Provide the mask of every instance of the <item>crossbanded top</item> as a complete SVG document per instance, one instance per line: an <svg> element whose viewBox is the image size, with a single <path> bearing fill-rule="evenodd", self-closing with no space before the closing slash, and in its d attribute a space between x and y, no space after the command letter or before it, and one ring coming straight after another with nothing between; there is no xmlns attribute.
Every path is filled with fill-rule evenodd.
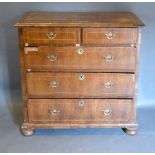
<svg viewBox="0 0 155 155"><path fill-rule="evenodd" d="M15 26L22 27L30 27L28 26L35 27L136 27L145 26L143 22L139 19L138 19L136 15L130 12L27 12L15 25Z"/></svg>

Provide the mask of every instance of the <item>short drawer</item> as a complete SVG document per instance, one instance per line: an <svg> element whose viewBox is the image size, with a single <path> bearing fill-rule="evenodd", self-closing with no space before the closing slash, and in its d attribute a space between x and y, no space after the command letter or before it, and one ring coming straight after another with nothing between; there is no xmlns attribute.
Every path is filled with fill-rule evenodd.
<svg viewBox="0 0 155 155"><path fill-rule="evenodd" d="M137 29L135 28L84 28L83 31L83 44L86 45L106 45L110 46L119 45L128 45L135 44L137 40Z"/></svg>
<svg viewBox="0 0 155 155"><path fill-rule="evenodd" d="M24 28L23 30L23 34L24 42L28 45L32 46L33 44L34 46L41 45L53 45L57 46L71 45L75 46L75 45L80 43L80 29L78 28Z"/></svg>
<svg viewBox="0 0 155 155"><path fill-rule="evenodd" d="M134 89L134 74L129 74L107 73L59 73L39 72L31 72L27 74L27 82L28 94L30 98L131 98L133 97Z"/></svg>
<svg viewBox="0 0 155 155"><path fill-rule="evenodd" d="M80 48L74 47L59 47L43 46L39 46L38 48L38 52L28 51L25 55L25 61L26 67L27 69L38 70L45 70L72 71L90 71L97 72L101 71L112 72L134 72L135 68L135 60L136 48L128 47L78 47Z"/></svg>
<svg viewBox="0 0 155 155"><path fill-rule="evenodd" d="M132 118L133 110L133 104L132 100L126 99L120 99L122 100L116 99L29 99L28 102L28 110L29 122L32 123L51 123L49 122L56 123L105 123L103 122L110 123L124 123L128 122Z"/></svg>

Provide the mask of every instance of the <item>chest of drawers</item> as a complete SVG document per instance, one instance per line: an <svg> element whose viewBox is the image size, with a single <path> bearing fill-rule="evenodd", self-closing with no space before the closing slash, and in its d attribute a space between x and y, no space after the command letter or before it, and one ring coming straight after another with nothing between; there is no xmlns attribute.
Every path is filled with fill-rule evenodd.
<svg viewBox="0 0 155 155"><path fill-rule="evenodd" d="M145 25L132 13L63 13L29 12L17 23L19 34L20 53L21 73L22 84L23 104L24 120L21 129L22 133L26 136L32 135L36 128L93 128L97 127L106 128L111 128L113 127L122 128L127 134L132 135L136 134L138 125L136 121L136 98L137 90L138 68L138 63L140 48L140 27Z"/></svg>

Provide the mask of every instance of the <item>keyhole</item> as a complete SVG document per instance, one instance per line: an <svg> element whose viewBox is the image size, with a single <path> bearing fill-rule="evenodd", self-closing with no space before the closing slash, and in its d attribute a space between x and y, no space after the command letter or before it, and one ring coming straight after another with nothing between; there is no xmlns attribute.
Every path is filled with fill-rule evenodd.
<svg viewBox="0 0 155 155"><path fill-rule="evenodd" d="M81 48L80 47L77 51L79 55L82 55L84 52L85 51Z"/></svg>
<svg viewBox="0 0 155 155"><path fill-rule="evenodd" d="M82 99L79 103L79 106L82 107L83 107L85 103Z"/></svg>
<svg viewBox="0 0 155 155"><path fill-rule="evenodd" d="M85 76L82 74L80 74L79 79L80 80L84 80Z"/></svg>

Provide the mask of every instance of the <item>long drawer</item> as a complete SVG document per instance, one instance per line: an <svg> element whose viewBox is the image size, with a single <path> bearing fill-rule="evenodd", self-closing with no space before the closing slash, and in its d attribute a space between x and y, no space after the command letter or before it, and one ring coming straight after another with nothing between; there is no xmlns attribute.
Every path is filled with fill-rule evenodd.
<svg viewBox="0 0 155 155"><path fill-rule="evenodd" d="M83 31L83 44L86 45L106 45L110 46L119 45L128 45L135 44L137 41L137 29L135 28L84 28Z"/></svg>
<svg viewBox="0 0 155 155"><path fill-rule="evenodd" d="M24 42L31 46L34 45L50 45L59 46L70 45L75 46L75 45L80 43L80 29L78 28L33 28L29 27L31 28L24 28L23 31Z"/></svg>
<svg viewBox="0 0 155 155"><path fill-rule="evenodd" d="M31 72L27 74L27 84L28 96L31 98L132 98L134 93L134 74L130 74L108 73L60 73L40 72Z"/></svg>
<svg viewBox="0 0 155 155"><path fill-rule="evenodd" d="M126 47L79 47L81 48L73 47L59 47L43 46L39 46L37 52L34 52L30 50L33 48L26 48L29 49L25 57L26 68L29 68L33 70L42 70L57 71L55 70L62 71L92 71L97 72L101 71L112 72L134 72L135 68L135 58L136 48Z"/></svg>
<svg viewBox="0 0 155 155"><path fill-rule="evenodd" d="M126 99L127 100L121 99L69 99L29 99L28 102L28 110L29 122L32 123L51 123L49 122L56 123L105 123L127 123L131 117L133 113L133 104L132 100Z"/></svg>

